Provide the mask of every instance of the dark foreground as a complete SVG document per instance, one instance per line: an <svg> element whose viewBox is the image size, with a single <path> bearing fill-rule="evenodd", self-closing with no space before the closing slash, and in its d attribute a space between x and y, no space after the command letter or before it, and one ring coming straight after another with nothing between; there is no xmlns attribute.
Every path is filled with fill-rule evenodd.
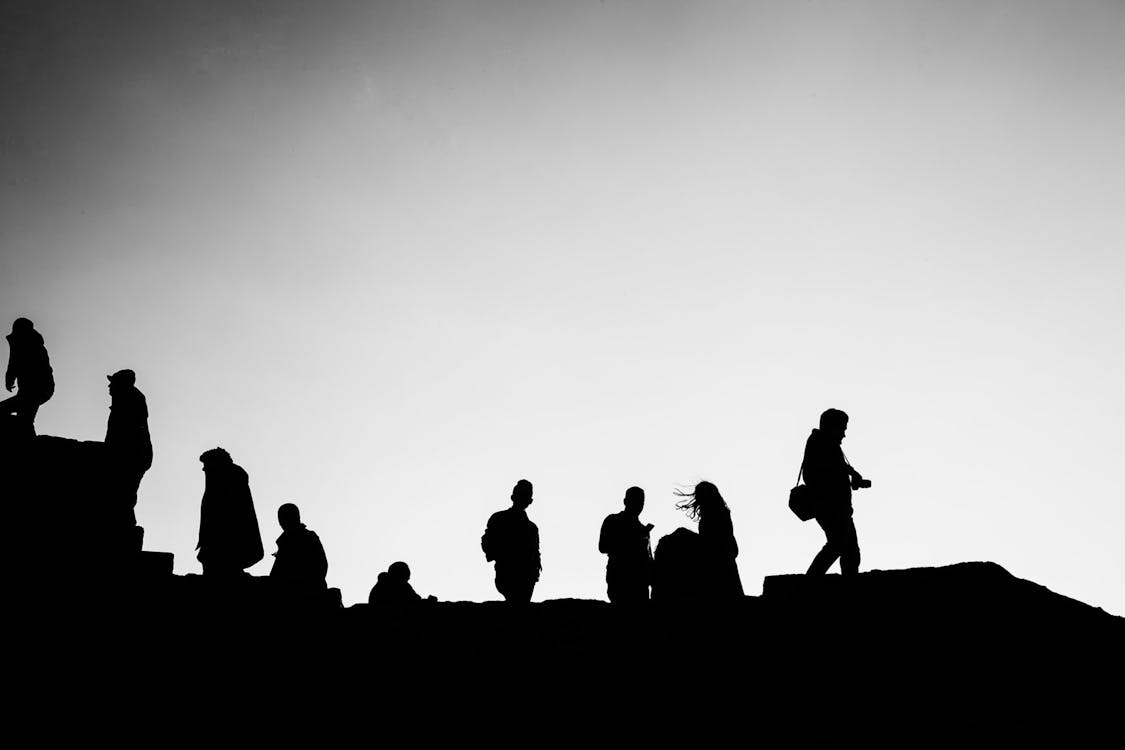
<svg viewBox="0 0 1125 750"><path fill-rule="evenodd" d="M102 444L45 436L16 441L0 434L0 464L8 526L8 650L4 665L9 733L26 738L21 746L97 745L163 747L430 745L456 743L460 746L671 744L686 746L845 744L875 746L971 746L1053 742L1074 746L1119 737L1125 697L1125 620L1013 577L994 563L968 563L944 568L864 573L853 581L785 576L766 579L763 595L712 608L687 602L626 611L595 601L563 600L520 606L497 603L434 603L403 610L343 609L327 592L280 589L267 579L249 577L224 583L171 575L171 556L145 551L129 497L119 492Z"/></svg>
<svg viewBox="0 0 1125 750"><path fill-rule="evenodd" d="M716 743L841 742L866 745L1075 743L1119 736L1125 662L1125 621L1017 578L992 563L970 563L943 568L865 573L852 583L832 576L813 587L799 575L767 578L763 595L714 610L688 604L624 612L599 601L559 600L519 607L498 603L433 603L395 612L333 605L331 597L274 588L268 579L245 579L221 587L196 576L148 575L115 585L99 580L97 597L87 588L58 606L44 602L35 615L23 617L14 655L15 713L43 743L67 742L194 746L483 742L492 745L666 741Z"/></svg>

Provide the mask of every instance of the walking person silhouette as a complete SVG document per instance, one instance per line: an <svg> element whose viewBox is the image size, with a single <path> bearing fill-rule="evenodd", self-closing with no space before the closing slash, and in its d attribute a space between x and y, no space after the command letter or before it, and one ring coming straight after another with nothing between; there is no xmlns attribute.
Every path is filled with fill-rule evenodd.
<svg viewBox="0 0 1125 750"><path fill-rule="evenodd" d="M639 487L630 487L625 494L623 511L609 515L604 519L599 536L599 551L608 556L606 571L607 595L611 603L631 603L648 601L653 563L650 538L653 524L642 524L639 517L644 507L645 497L644 490Z"/></svg>
<svg viewBox="0 0 1125 750"><path fill-rule="evenodd" d="M712 601L740 597L744 595L736 560L739 552L738 545L733 533L733 526L729 507L714 484L703 480L688 494L677 490L675 494L683 499L676 507L687 512L690 519L698 521L700 550L700 579L698 589L703 599Z"/></svg>
<svg viewBox="0 0 1125 750"><path fill-rule="evenodd" d="M823 575L836 560L840 560L841 573L846 576L857 575L860 561L860 551L854 522L851 495L853 490L870 487L872 482L863 478L847 461L841 446L848 424L848 414L833 408L821 413L818 429L813 429L806 443L802 465L805 482L814 494L816 505L815 519L826 534L826 543L814 558L807 571L807 575Z"/></svg>
<svg viewBox="0 0 1125 750"><path fill-rule="evenodd" d="M489 518L481 543L487 561L495 562L495 586L508 602L529 602L542 569L540 553L538 528L527 516L526 509L532 502L533 486L527 479L520 479L511 492L512 507L496 512Z"/></svg>
<svg viewBox="0 0 1125 750"><path fill-rule="evenodd" d="M197 559L202 563L204 575L228 577L242 575L245 570L260 561L265 556L246 471L234 463L228 452L221 448L213 448L203 453L200 458L206 478L201 507Z"/></svg>
<svg viewBox="0 0 1125 750"><path fill-rule="evenodd" d="M8 363L5 374L5 387L9 392L18 386L16 394L0 402L0 414L5 416L14 414L16 419L15 425L20 433L30 436L34 434L34 420L41 405L51 398L55 389L53 374L44 340L29 319L20 317L13 322L11 333L6 336L10 350Z"/></svg>

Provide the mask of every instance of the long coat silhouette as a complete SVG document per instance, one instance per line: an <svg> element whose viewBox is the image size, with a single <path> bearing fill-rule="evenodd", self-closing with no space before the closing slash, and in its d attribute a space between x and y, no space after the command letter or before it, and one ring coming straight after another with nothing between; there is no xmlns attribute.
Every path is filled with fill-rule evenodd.
<svg viewBox="0 0 1125 750"><path fill-rule="evenodd" d="M721 599L744 596L744 592L736 560L739 552L737 542L734 536L730 510L721 503L707 509L699 518L699 533L704 573L703 587L708 598Z"/></svg>
<svg viewBox="0 0 1125 750"><path fill-rule="evenodd" d="M197 556L204 569L204 573L228 574L242 571L260 561L265 554L246 472L232 461L229 455L223 449L214 449L201 456L206 476L206 484L202 502Z"/></svg>
<svg viewBox="0 0 1125 750"><path fill-rule="evenodd" d="M121 370L108 377L111 398L110 413L107 424L105 444L110 453L121 482L123 494L127 495L131 507L136 505L137 493L143 476L152 465L153 451L148 424L148 410L145 396L135 385L135 374L130 370Z"/></svg>

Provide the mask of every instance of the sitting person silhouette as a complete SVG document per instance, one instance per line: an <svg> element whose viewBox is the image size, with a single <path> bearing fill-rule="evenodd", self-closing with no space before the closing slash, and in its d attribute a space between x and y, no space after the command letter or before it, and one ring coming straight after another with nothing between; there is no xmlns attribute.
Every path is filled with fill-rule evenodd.
<svg viewBox="0 0 1125 750"><path fill-rule="evenodd" d="M512 507L496 512L489 518L481 543L487 561L495 561L495 586L508 602L530 602L542 569L540 553L538 527L527 517L526 510L533 500L533 488L531 482L521 478L514 487L511 494Z"/></svg>
<svg viewBox="0 0 1125 750"><path fill-rule="evenodd" d="M122 494L132 509L137 503L137 494L142 478L152 464L153 453L148 424L148 412L146 400L143 394L135 385L135 373L127 368L107 376L111 402L105 440L115 471L118 475Z"/></svg>
<svg viewBox="0 0 1125 750"><path fill-rule="evenodd" d="M202 497L197 559L202 563L204 576L230 576L239 575L263 558L264 550L246 472L234 463L228 452L221 448L213 448L200 456L206 478L205 491Z"/></svg>
<svg viewBox="0 0 1125 750"><path fill-rule="evenodd" d="M630 487L625 494L623 511L609 515L604 519L599 536L599 551L608 556L606 571L607 595L611 603L633 603L648 601L653 562L650 537L653 524L642 524L639 517L644 508L645 494L641 487Z"/></svg>
<svg viewBox="0 0 1125 750"><path fill-rule="evenodd" d="M683 499L676 507L687 512L690 519L698 522L699 532L699 568L702 579L699 583L700 598L713 601L742 597L744 593L736 561L739 551L733 532L733 526L729 508L714 484L703 480L689 494L678 490L674 493Z"/></svg>
<svg viewBox="0 0 1125 750"><path fill-rule="evenodd" d="M374 605L394 605L413 604L423 601L422 597L415 591L409 582L411 576L411 572L406 562L398 561L390 565L387 571L379 574L376 583L370 591L368 603ZM436 601L436 597L430 595L425 601Z"/></svg>
<svg viewBox="0 0 1125 750"><path fill-rule="evenodd" d="M42 336L29 319L20 317L13 322L11 333L6 336L9 346L9 359L5 377L5 387L10 392L18 386L16 394L0 402L0 415L15 415L15 430L29 436L34 435L34 421L40 406L50 399L54 392L55 384L47 350Z"/></svg>
<svg viewBox="0 0 1125 750"><path fill-rule="evenodd" d="M277 515L279 524L283 530L276 542L278 551L272 555L275 559L269 577L282 582L303 583L325 588L328 565L324 549L318 535L307 527L301 520L299 508L294 503L285 503L278 508Z"/></svg>
<svg viewBox="0 0 1125 750"><path fill-rule="evenodd" d="M814 558L807 572L808 575L823 575L836 560L840 560L841 573L846 576L857 575L860 561L860 552L854 523L851 496L853 489L871 487L871 482L863 478L848 462L842 450L841 444L847 430L848 414L836 409L828 409L820 416L819 429L813 429L806 443L802 465L805 482L814 494L817 512L814 517L826 534L826 543Z"/></svg>

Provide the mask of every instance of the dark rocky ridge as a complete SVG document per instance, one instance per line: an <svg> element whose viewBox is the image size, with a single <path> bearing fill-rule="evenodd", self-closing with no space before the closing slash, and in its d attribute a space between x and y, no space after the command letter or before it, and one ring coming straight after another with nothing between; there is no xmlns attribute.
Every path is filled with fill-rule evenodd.
<svg viewBox="0 0 1125 750"><path fill-rule="evenodd" d="M10 684L17 689L12 711L44 743L100 741L143 746L387 742L521 744L652 742L803 744L823 741L870 745L969 745L1053 741L1074 744L1119 735L1125 663L1125 620L1018 579L991 562L863 574L854 580L767 577L762 594L718 608L686 603L625 611L597 601L559 600L530 605L454 602L378 611L364 604L343 609L330 593L277 588L268 579L252 578L221 584L196 576L172 576L169 555L138 552L139 533L102 480L98 444L42 437L5 451L6 499L25 531L13 546L27 574L18 578Z"/></svg>

